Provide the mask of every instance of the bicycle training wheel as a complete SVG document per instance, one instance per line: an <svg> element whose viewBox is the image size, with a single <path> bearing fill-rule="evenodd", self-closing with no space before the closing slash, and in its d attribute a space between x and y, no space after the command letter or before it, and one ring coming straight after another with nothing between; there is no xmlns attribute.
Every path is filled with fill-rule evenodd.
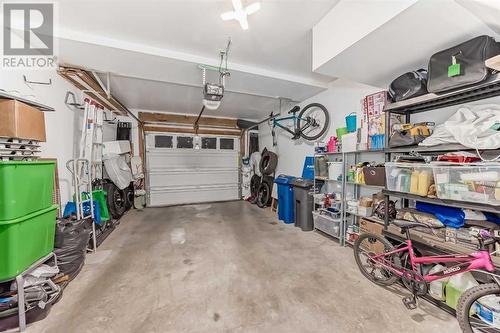
<svg viewBox="0 0 500 333"><path fill-rule="evenodd" d="M355 260L362 274L368 279L378 285L385 286L391 285L397 281L399 277L388 270L371 258L372 256L393 250L393 246L388 240L381 236L373 234L365 233L358 238L354 244L354 252ZM401 267L401 262L399 256L396 254L389 257L385 257L385 260L396 267Z"/></svg>
<svg viewBox="0 0 500 333"><path fill-rule="evenodd" d="M478 332L495 333L500 332L500 286L495 283L490 283L488 284L482 284L467 290L459 299L456 312L460 327L464 333L474 333Z"/></svg>
<svg viewBox="0 0 500 333"><path fill-rule="evenodd" d="M307 140L312 141L317 139L321 137L326 131L328 127L329 123L329 114L327 109L322 104L316 103L312 103L303 108L299 114L297 122L297 129L300 133L301 137Z"/></svg>

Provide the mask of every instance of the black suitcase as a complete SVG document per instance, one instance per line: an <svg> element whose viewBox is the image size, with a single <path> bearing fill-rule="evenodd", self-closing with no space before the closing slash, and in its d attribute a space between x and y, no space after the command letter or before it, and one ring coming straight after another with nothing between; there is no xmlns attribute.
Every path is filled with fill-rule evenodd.
<svg viewBox="0 0 500 333"><path fill-rule="evenodd" d="M427 88L429 92L435 93L439 93L479 83L488 78L491 72L485 65L485 60L494 56L500 54L500 44L495 41L493 37L484 35L475 38L453 47L439 52L431 56L428 68L428 83Z"/></svg>
<svg viewBox="0 0 500 333"><path fill-rule="evenodd" d="M427 93L427 70L421 69L415 71L406 73L393 80L389 87L388 92L393 102L396 102L415 97L422 95Z"/></svg>

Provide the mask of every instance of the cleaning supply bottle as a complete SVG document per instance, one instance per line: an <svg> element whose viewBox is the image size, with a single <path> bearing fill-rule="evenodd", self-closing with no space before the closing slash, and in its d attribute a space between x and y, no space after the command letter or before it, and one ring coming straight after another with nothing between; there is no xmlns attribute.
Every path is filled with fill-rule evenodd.
<svg viewBox="0 0 500 333"><path fill-rule="evenodd" d="M427 196L429 189L429 188L433 181L433 178L431 172L427 171L421 171L418 177L418 194L422 196Z"/></svg>
<svg viewBox="0 0 500 333"><path fill-rule="evenodd" d="M411 174L410 184L410 188L409 192L413 194L417 194L418 192L418 188L420 172L418 170L414 170Z"/></svg>

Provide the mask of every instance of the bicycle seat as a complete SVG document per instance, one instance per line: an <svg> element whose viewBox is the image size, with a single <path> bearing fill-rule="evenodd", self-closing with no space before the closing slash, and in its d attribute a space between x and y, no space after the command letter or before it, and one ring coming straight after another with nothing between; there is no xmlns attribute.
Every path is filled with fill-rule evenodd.
<svg viewBox="0 0 500 333"><path fill-rule="evenodd" d="M289 112L288 110L288 114L291 114L296 115L294 114L300 111L300 107L298 106L293 107Z"/></svg>
<svg viewBox="0 0 500 333"><path fill-rule="evenodd" d="M442 227L440 227L434 226L421 223L408 221L402 220L393 220L392 223L398 227L402 229L410 229L418 227L425 227L433 229L438 229Z"/></svg>

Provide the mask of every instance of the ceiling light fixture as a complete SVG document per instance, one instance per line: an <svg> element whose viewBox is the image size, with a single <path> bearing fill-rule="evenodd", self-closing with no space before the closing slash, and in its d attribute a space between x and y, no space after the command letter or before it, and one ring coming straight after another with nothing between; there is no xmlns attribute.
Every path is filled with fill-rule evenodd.
<svg viewBox="0 0 500 333"><path fill-rule="evenodd" d="M241 0L232 0L234 11L229 11L221 14L221 19L225 21L230 20L235 20L239 21L240 25L243 30L247 30L249 28L247 16L252 14L258 11L261 6L260 2L256 2L249 5L244 8Z"/></svg>

